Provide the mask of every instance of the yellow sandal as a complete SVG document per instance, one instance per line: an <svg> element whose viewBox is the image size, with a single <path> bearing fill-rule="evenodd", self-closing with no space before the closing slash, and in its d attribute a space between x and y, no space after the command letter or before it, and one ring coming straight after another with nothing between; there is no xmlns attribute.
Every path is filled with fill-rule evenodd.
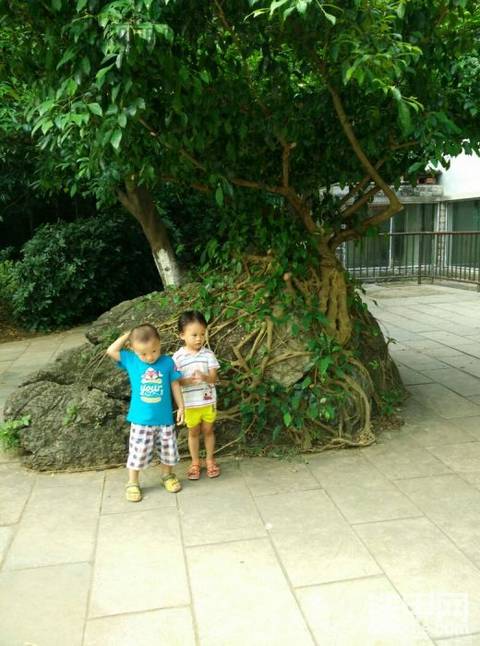
<svg viewBox="0 0 480 646"><path fill-rule="evenodd" d="M132 483L128 483L126 486L126 497L127 501L132 502L140 502L142 499L142 493L140 488L138 484Z"/></svg>
<svg viewBox="0 0 480 646"><path fill-rule="evenodd" d="M171 493L175 493L179 492L182 488L182 486L175 474L172 473L162 477L162 483L166 490Z"/></svg>

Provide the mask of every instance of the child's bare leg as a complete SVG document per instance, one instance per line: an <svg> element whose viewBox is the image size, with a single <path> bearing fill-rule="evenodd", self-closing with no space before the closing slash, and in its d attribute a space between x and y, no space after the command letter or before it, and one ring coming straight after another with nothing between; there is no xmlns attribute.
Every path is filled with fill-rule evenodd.
<svg viewBox="0 0 480 646"><path fill-rule="evenodd" d="M128 483L131 484L139 484L139 470L133 469L129 469L128 472Z"/></svg>
<svg viewBox="0 0 480 646"><path fill-rule="evenodd" d="M199 464L199 459L200 439L201 425L196 425L198 426L188 429L188 443L190 455L192 460L192 464Z"/></svg>
<svg viewBox="0 0 480 646"><path fill-rule="evenodd" d="M166 465L162 463L160 464L160 468L162 476L170 475L169 474L173 472L173 467L169 465Z"/></svg>
<svg viewBox="0 0 480 646"><path fill-rule="evenodd" d="M203 421L201 427L203 435L205 447L207 461L214 459L215 439L214 428L214 424L210 422Z"/></svg>
<svg viewBox="0 0 480 646"><path fill-rule="evenodd" d="M188 443L191 460L191 464L187 472L187 476L189 480L198 480L200 477L200 456L199 458L200 441L201 425L196 425L198 426L188 429Z"/></svg>

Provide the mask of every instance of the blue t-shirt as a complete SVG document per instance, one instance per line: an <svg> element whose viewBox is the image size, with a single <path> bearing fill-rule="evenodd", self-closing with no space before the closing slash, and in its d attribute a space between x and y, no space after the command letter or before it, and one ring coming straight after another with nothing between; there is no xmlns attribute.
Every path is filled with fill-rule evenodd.
<svg viewBox="0 0 480 646"><path fill-rule="evenodd" d="M148 425L173 425L171 382L182 378L182 373L176 370L175 365L171 357L164 355L160 356L154 363L147 363L143 361L133 352L129 350L120 350L120 361L116 364L128 373L131 387L131 400L127 420L135 424Z"/></svg>

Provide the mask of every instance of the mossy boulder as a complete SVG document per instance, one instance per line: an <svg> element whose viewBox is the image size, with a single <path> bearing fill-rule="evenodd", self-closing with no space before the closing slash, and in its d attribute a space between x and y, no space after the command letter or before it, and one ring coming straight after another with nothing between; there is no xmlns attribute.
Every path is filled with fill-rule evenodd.
<svg viewBox="0 0 480 646"><path fill-rule="evenodd" d="M209 343L221 362L217 432L217 446L241 447L262 451L278 445L305 448L365 445L374 439L370 423L371 410L380 400L379 394L387 388L402 391L401 383L378 325L364 307L358 309L356 322L360 330L347 349L323 336L324 351L312 350L313 333L299 333L301 318L298 303L289 311L273 302L269 311L268 295L259 302L257 289L241 290L229 276L208 291L203 284L189 284L176 291L157 292L121 303L99 317L86 332L86 343L64 353L45 369L31 374L8 399L3 412L7 420L30 416L30 425L19 432L26 465L41 470L100 468L124 462L127 454L128 426L125 419L130 394L127 376L105 355L105 348L121 333L147 320L159 329L164 353L173 353L179 345L176 323L181 311L194 307L206 311L213 301L217 307L210 312Z"/></svg>

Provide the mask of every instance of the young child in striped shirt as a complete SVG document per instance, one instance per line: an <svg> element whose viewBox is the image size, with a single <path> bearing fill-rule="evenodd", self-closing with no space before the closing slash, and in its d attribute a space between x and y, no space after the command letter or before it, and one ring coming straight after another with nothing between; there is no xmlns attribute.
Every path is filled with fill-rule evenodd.
<svg viewBox="0 0 480 646"><path fill-rule="evenodd" d="M190 310L181 314L178 324L179 335L185 344L172 356L176 367L182 374L180 381L184 400L185 412L185 420L188 430L188 444L192 462L187 473L188 480L199 480L201 471L199 454L200 444L200 436L203 436L206 454L206 462L207 476L211 478L220 476L220 469L215 460L214 455L215 442L214 425L216 417L216 391L215 386L219 364L213 352L204 345L206 337L207 323L203 314L198 311Z"/></svg>

